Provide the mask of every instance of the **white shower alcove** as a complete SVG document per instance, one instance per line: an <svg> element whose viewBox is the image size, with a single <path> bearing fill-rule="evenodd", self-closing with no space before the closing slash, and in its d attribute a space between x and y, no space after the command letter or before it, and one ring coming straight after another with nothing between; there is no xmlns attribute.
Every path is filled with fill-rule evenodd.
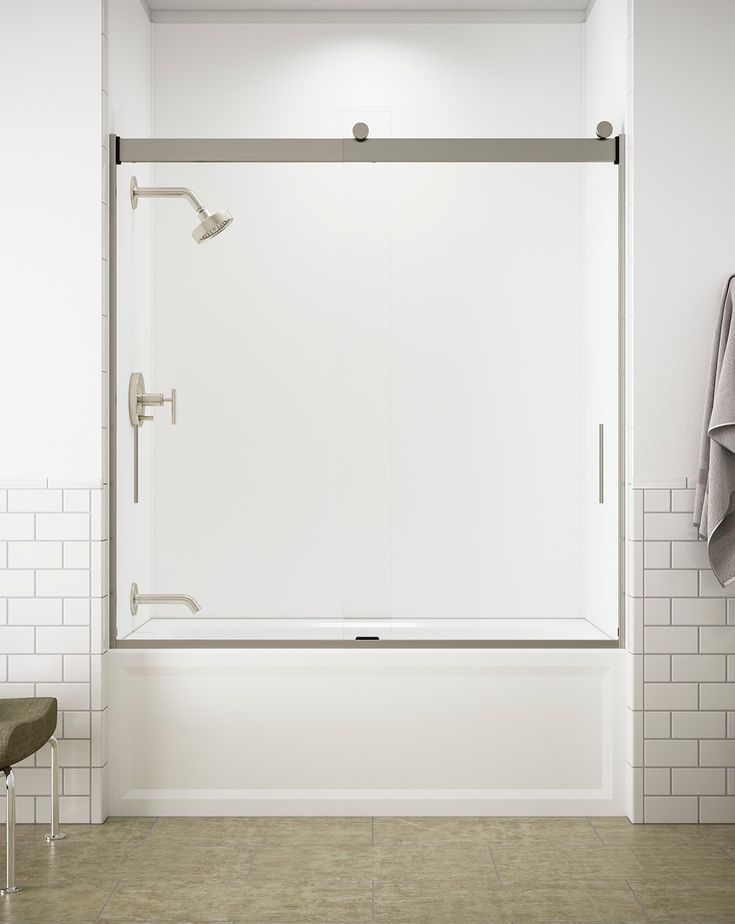
<svg viewBox="0 0 735 924"><path fill-rule="evenodd" d="M622 141L595 139L596 122L609 118L621 132L619 97L605 77L625 73L610 50L611 31L598 1L589 23L154 23L151 83L114 114L120 157L114 158L112 362L114 366L112 525L110 811L117 814L620 814L625 811L625 658L621 646L622 324ZM135 141L231 139L331 139L358 162L215 162L208 156L166 163L129 146ZM481 162L372 159L364 152L398 140L516 139L581 140L582 159ZM144 187L190 187L208 208L231 211L233 225L200 246L189 235L199 220L185 202L150 198L130 208L131 177ZM175 427L168 406L149 408L139 436L139 503L133 503L133 440L127 387L134 372L143 373L147 392L178 396ZM189 595L202 607L146 601L131 614L131 584L143 595ZM219 68L190 68L203 47L218 47ZM366 143L351 139L357 121L370 125ZM201 730L201 750L191 752L191 725Z"/></svg>

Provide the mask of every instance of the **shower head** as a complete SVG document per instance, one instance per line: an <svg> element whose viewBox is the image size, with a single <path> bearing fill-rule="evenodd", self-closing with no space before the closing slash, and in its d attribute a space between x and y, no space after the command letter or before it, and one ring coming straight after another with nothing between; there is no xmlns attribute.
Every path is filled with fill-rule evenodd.
<svg viewBox="0 0 735 924"><path fill-rule="evenodd" d="M192 232L192 236L197 243L201 243L217 235L231 224L233 220L232 215L224 209L210 214L205 210L200 215L205 214L203 221Z"/></svg>
<svg viewBox="0 0 735 924"><path fill-rule="evenodd" d="M181 197L187 199L197 213L201 220L199 225L192 231L192 236L197 243L201 243L217 235L232 223L233 219L232 215L226 210L221 210L210 213L203 205L196 195L190 189L181 187L138 187L137 180L133 175L131 179L130 192L131 205L133 209L137 208L138 200L145 197Z"/></svg>

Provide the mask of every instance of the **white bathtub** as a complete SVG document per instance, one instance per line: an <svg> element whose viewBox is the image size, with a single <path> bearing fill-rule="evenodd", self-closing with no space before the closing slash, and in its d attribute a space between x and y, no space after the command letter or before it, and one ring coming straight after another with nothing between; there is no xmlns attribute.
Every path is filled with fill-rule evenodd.
<svg viewBox="0 0 735 924"><path fill-rule="evenodd" d="M625 815L624 696L625 653L617 650L493 650L212 649L118 649L110 652L108 811L114 815L442 814Z"/></svg>

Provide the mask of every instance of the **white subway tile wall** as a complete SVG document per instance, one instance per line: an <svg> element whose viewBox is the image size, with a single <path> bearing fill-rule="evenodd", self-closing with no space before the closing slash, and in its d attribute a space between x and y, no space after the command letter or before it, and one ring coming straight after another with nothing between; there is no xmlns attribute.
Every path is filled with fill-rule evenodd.
<svg viewBox="0 0 735 924"><path fill-rule="evenodd" d="M109 248L108 243L108 135L113 127L108 102L108 0L100 0L102 29L101 46L101 153L103 166L100 205L103 244L101 305L102 327L102 416L101 423L102 469L99 483L72 477L1 477L0 482L0 697L55 696L59 704L57 735L60 745L61 780L60 821L68 823L102 823L105 819L104 780L107 760L106 733L107 706L104 661L108 646L107 601L108 521L108 447L107 393ZM18 791L17 819L25 823L48 823L50 815L49 778L49 746L16 767ZM0 811L4 818L4 798L0 798Z"/></svg>
<svg viewBox="0 0 735 924"><path fill-rule="evenodd" d="M60 705L57 732L60 744L61 779L60 820L67 823L104 821L103 780L106 763L105 732L107 703L104 688L104 659L107 648L107 600L101 565L106 560L108 543L101 513L107 502L106 485L83 488L0 488L0 504L10 506L0 519L0 697L54 696ZM49 756L47 747L17 766L18 818L21 822L46 822L49 816ZM4 812L4 800L0 799L0 812Z"/></svg>
<svg viewBox="0 0 735 924"><path fill-rule="evenodd" d="M735 598L735 585L722 589L709 567L706 543L698 540L692 521L694 485L678 478L667 482L658 480L629 489L628 507L629 562L643 562L643 576L629 575L626 644L631 660L630 735L634 746L628 748L629 779L638 781L642 792L635 793L631 801L633 821L722 823L735 821Z"/></svg>

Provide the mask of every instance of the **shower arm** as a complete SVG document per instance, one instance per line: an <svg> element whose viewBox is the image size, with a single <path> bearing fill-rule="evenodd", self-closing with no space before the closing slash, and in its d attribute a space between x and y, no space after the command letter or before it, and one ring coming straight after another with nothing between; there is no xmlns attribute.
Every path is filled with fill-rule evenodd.
<svg viewBox="0 0 735 924"><path fill-rule="evenodd" d="M130 602L131 614L136 616L139 605L168 604L176 604L180 603L186 605L192 613L198 612L201 608L196 599L189 595L183 594L140 594L136 582L131 585Z"/></svg>
<svg viewBox="0 0 735 924"><path fill-rule="evenodd" d="M139 187L136 182L131 188L131 201L133 208L137 208L137 200L141 198L186 198L198 214L207 214L207 210L191 189L183 187Z"/></svg>

